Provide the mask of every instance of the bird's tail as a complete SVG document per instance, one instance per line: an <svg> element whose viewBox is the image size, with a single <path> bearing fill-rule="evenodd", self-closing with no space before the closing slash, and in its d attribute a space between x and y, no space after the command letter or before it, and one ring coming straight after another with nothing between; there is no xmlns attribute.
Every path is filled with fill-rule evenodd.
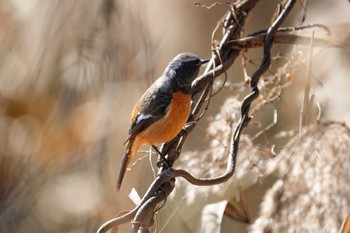
<svg viewBox="0 0 350 233"><path fill-rule="evenodd" d="M130 139L128 142L125 154L124 155L121 166L117 183L117 189L119 190L120 188L124 177L129 164L131 162L138 150L141 145L140 142L139 144L137 139L135 144L134 141L136 140L134 139Z"/></svg>

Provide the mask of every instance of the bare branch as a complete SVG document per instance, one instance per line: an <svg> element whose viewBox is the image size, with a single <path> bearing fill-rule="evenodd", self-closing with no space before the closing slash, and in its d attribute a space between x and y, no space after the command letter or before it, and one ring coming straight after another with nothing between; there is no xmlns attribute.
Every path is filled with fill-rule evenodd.
<svg viewBox="0 0 350 233"><path fill-rule="evenodd" d="M271 61L270 49L271 49L274 37L281 24L288 15L296 1L294 0L289 0L267 32L264 41L264 56L261 64L257 71L252 75L250 86L252 91L243 101L241 107L241 118L232 136L226 172L222 175L218 177L201 179L196 178L184 170L176 170L171 167L180 154L183 143L187 139L187 134L191 132L197 123L192 121L199 114L200 110L210 93L212 81L221 74L226 71L238 56L240 51L229 46L228 42L238 38L244 25L249 11L253 9L258 0L248 0L242 1L227 12L223 23L223 27L225 32L209 63L206 68L204 74L197 78L192 84L192 92L195 98L193 102L193 109L190 118L190 124L171 141L162 146L161 153L166 155L169 162L167 165L162 165L157 176L142 199L140 204L133 210L124 216L109 221L102 226L97 233L102 233L113 227L129 221L134 217L132 224L132 232L148 232L148 228L153 224L153 216L156 211L157 204L165 200L174 188L175 177L181 177L195 185L205 186L217 184L227 181L233 176L235 169L235 165L241 133L250 121L249 112L251 104L259 94L259 90L257 86L259 80L262 74L269 68ZM200 92L199 98L196 98Z"/></svg>
<svg viewBox="0 0 350 233"><path fill-rule="evenodd" d="M238 49L245 49L263 47L264 43L264 37L266 36L266 32L258 35L254 36L247 37L235 40L230 42L231 48ZM288 44L292 45L294 44L308 46L310 43L311 37L291 34L277 33L274 38L274 43L284 44ZM341 48L350 50L350 45L342 42L332 37L319 37L313 39L314 46L319 47L328 47Z"/></svg>

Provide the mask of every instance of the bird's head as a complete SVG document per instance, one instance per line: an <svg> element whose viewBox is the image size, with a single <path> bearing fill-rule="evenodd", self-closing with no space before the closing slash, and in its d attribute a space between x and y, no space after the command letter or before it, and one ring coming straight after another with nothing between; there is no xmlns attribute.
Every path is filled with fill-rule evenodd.
<svg viewBox="0 0 350 233"><path fill-rule="evenodd" d="M179 87L183 87L187 88L191 86L192 81L196 78L199 72L200 68L201 65L206 63L210 60L202 60L197 56L193 54L189 53L182 53L178 55L171 61L170 61L166 69L165 70L163 75L174 80L179 86Z"/></svg>

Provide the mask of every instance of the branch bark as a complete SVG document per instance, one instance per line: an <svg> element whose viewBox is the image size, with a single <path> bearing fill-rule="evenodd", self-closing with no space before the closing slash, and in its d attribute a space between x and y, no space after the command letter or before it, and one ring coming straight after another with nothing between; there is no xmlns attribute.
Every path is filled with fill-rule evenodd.
<svg viewBox="0 0 350 233"><path fill-rule="evenodd" d="M157 204L165 200L168 195L172 192L175 186L175 177L182 177L192 184L204 186L218 184L226 181L231 178L235 170L235 165L239 142L242 131L250 121L249 112L251 104L259 94L259 90L257 86L259 80L262 74L269 68L271 60L270 51L274 36L281 24L285 20L297 0L289 0L281 11L271 26L267 31L264 41L264 56L261 65L252 76L250 85L251 89L251 93L243 100L241 107L241 118L232 136L226 172L217 178L201 179L196 178L186 171L173 169L172 166L181 153L182 146L188 135L194 128L196 124L200 110L204 103L210 99L211 87L213 80L227 70L233 63L238 56L240 51L236 48L232 48L229 43L239 37L244 26L249 13L260 0L245 0L236 5L231 5L230 10L226 13L223 23L224 34L217 48L213 49L212 57L203 74L192 83L192 92L194 96L193 109L186 129L181 132L171 141L162 146L161 153L166 154L169 162L168 165L162 165L156 178L153 182L137 207L125 215L111 220L102 225L97 232L102 233L113 227L129 221L133 218L131 232L148 232L148 228L153 224L153 216L156 211Z"/></svg>

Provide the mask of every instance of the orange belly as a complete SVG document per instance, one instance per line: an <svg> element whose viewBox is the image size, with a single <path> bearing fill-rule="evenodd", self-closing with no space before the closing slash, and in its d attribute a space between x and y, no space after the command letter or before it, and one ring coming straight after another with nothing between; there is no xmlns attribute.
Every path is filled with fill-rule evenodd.
<svg viewBox="0 0 350 233"><path fill-rule="evenodd" d="M144 143L155 144L160 144L169 141L175 137L181 130L185 124L188 119L190 111L191 96L180 92L178 92L173 94L173 98L171 102L167 113L165 117L161 119L154 123L145 130L138 135L138 139Z"/></svg>

